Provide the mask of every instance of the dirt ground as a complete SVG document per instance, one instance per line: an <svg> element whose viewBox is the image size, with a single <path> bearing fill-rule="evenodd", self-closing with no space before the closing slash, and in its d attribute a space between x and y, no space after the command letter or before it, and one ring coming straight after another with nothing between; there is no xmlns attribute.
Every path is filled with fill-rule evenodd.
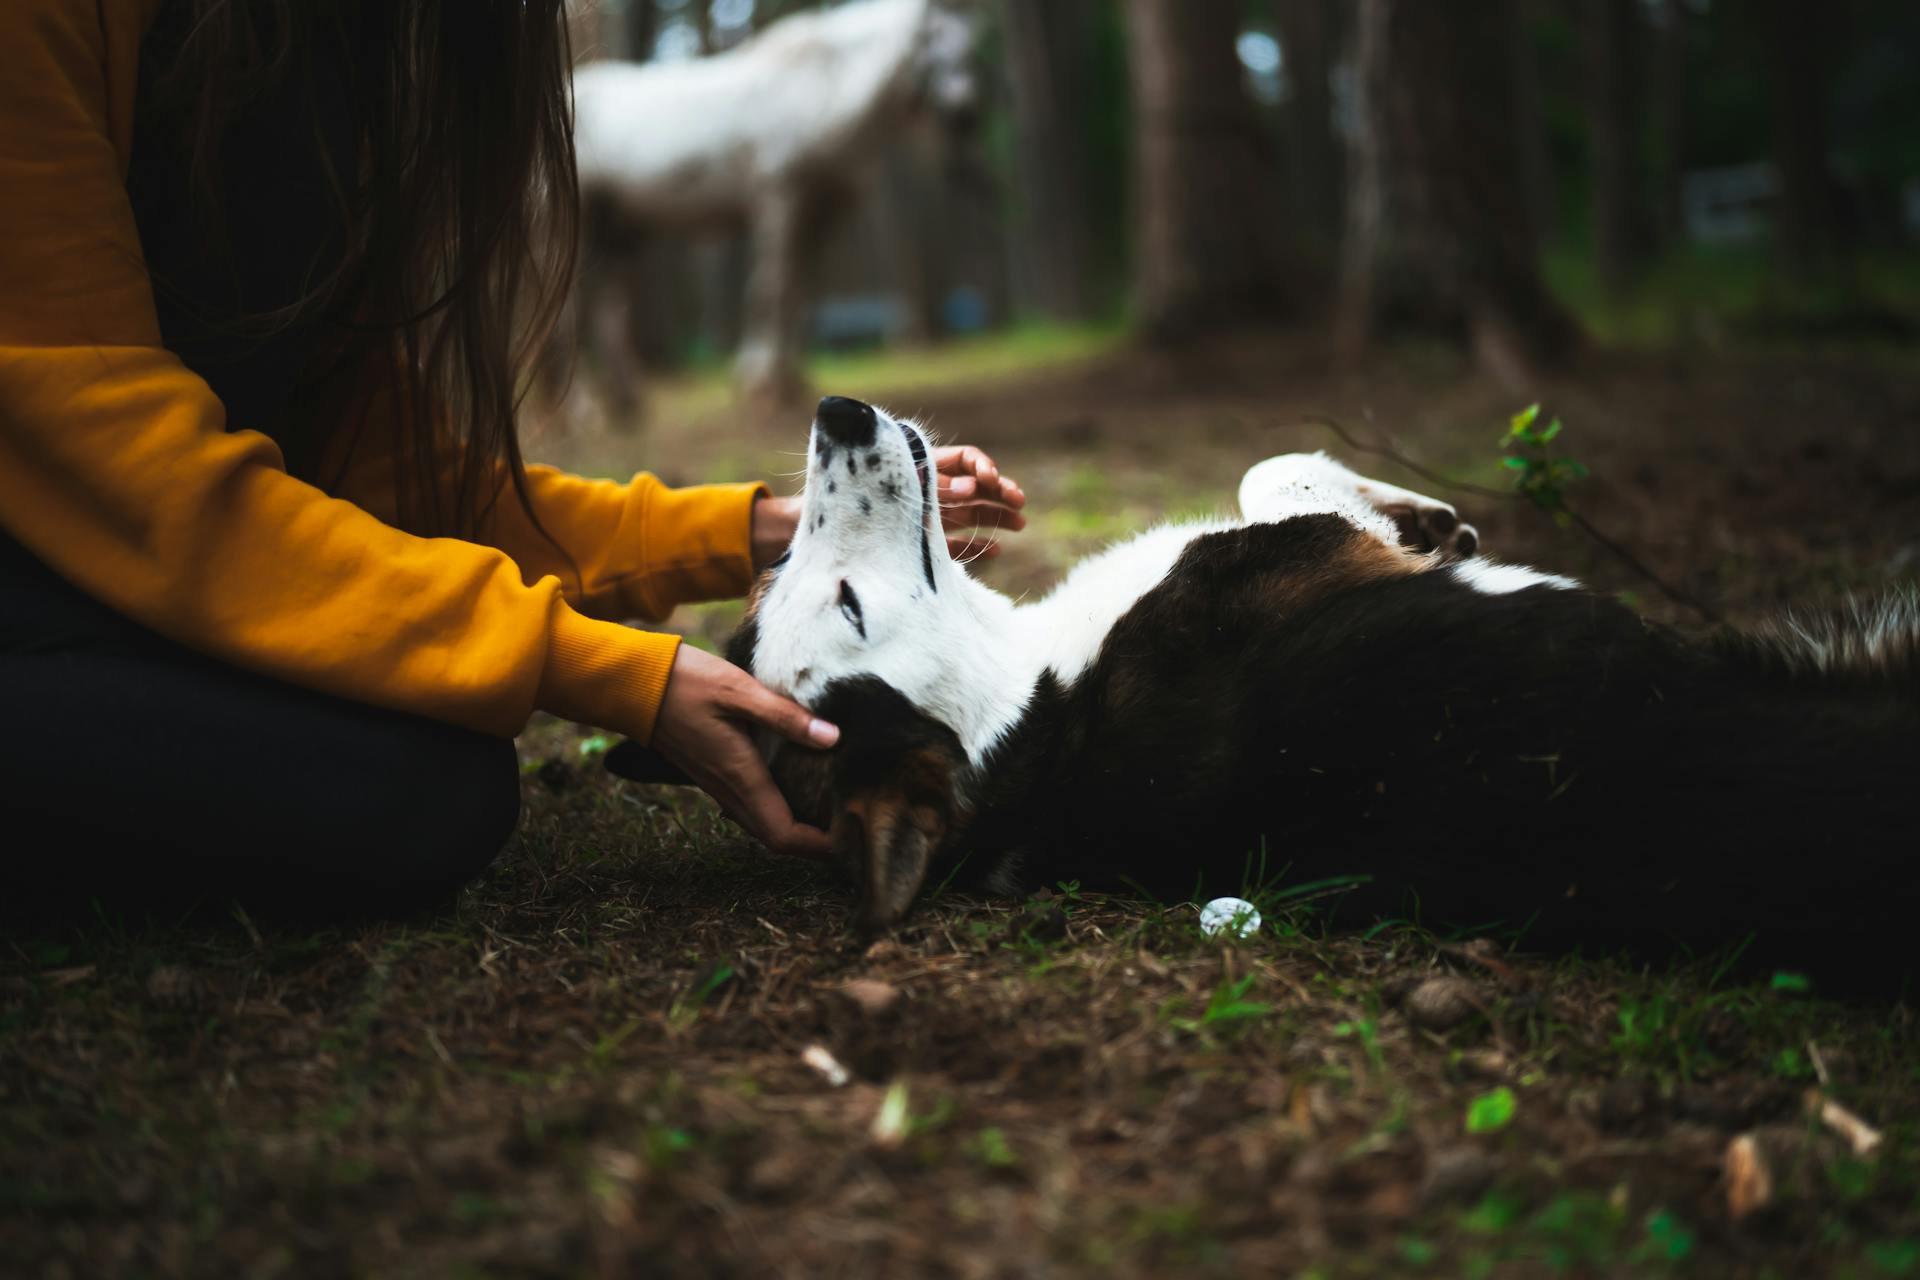
<svg viewBox="0 0 1920 1280"><path fill-rule="evenodd" d="M1202 936L1193 905L1098 898L1063 884L1031 904L935 894L894 937L864 946L849 933L849 890L828 871L769 859L689 793L614 784L595 761L605 742L579 727L541 720L521 740L527 811L506 856L453 905L415 919L313 928L214 902L184 920L109 903L85 920L10 918L0 939L0 1273L26 1275L954 1275L1920 1275L1920 1035L1908 1002L1835 1003L1801 973L1741 971L1737 919L1722 952L1657 971L1612 958L1531 955L1494 939L1438 937L1402 924L1330 937L1286 880L1260 887L1265 925L1239 942ZM1597 357L1541 391L1591 478L1572 492L1574 506L1685 594L1732 618L1911 584L1920 573L1920 371L1908 357L1695 353ZM1366 371L1332 374L1310 338L1263 338L1172 358L1119 349L976 386L828 387L926 416L945 437L987 446L1032 494L1035 526L982 572L1011 592L1042 590L1073 557L1153 518L1227 503L1240 471L1266 453L1339 445L1299 416L1329 412L1454 478L1501 486L1496 440L1519 399L1438 350L1404 349ZM678 412L669 400L645 434L549 436L535 453L604 473L645 464L683 482L797 468L806 414L756 424L720 407ZM1582 576L1668 622L1694 617L1588 539L1517 503L1462 499L1491 553ZM724 605L685 610L675 623L712 644L735 615ZM1850 1142L1826 1102L1880 1131Z"/></svg>

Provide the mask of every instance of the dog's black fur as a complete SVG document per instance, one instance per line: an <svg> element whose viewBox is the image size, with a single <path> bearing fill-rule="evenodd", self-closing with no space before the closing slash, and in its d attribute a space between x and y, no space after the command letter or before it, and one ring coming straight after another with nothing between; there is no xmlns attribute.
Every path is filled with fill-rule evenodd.
<svg viewBox="0 0 1920 1280"><path fill-rule="evenodd" d="M1435 925L1531 924L1532 937L1709 941L1753 930L1847 933L1889 921L1913 876L1910 787L1920 772L1920 701L1876 682L1788 676L1748 643L1694 644L1593 593L1537 587L1489 597L1442 573L1356 585L1279 622L1261 609L1263 568L1324 538L1336 517L1314 517L1208 535L1113 629L1092 669L1070 688L1041 689L1033 712L985 770L1001 791L984 795L968 845L1020 849L1025 879L1133 880L1162 897L1237 890L1255 850L1295 881L1359 873L1373 880L1344 905L1348 914L1414 912Z"/></svg>
<svg viewBox="0 0 1920 1280"><path fill-rule="evenodd" d="M1335 907L1340 920L1410 915L1439 928L1525 927L1528 939L1662 949L1673 943L1712 945L1747 936L1863 957L1899 934L1913 872L1911 788L1920 777L1920 667L1912 643L1876 670L1814 671L1789 648L1731 634L1699 642L1647 622L1603 595L1539 586L1493 596L1437 571L1385 577L1302 597L1294 585L1362 535L1337 517L1316 515L1202 535L1112 629L1090 669L1069 684L1043 676L1020 723L993 751L955 817L939 866L962 861L961 880L1036 886L1070 878L1101 888L1139 887L1165 899L1241 890L1255 865L1291 884L1336 876L1370 876ZM844 736L834 760L775 762L797 811L824 821L881 759L928 747L953 752L953 734L875 679L840 682L828 697ZM750 667L756 637L750 622L729 654Z"/></svg>

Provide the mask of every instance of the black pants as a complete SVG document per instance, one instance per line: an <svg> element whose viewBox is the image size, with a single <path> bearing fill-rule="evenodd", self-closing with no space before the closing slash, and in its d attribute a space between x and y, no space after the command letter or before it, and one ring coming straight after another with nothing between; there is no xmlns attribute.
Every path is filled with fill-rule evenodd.
<svg viewBox="0 0 1920 1280"><path fill-rule="evenodd" d="M91 898L169 904L201 899L331 915L403 911L445 897L493 861L518 821L519 789L516 753L506 740L297 688L201 657L155 635L76 590L4 534L0 534L0 898L14 907Z"/></svg>

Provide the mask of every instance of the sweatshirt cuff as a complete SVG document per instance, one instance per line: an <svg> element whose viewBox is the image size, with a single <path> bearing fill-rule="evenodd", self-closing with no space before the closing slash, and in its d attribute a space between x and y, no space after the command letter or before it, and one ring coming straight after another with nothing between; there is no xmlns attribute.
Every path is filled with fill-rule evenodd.
<svg viewBox="0 0 1920 1280"><path fill-rule="evenodd" d="M550 631L548 653L536 700L538 708L560 717L621 733L646 745L650 740L681 639L675 635L645 631L585 617L563 602L557 602Z"/></svg>
<svg viewBox="0 0 1920 1280"><path fill-rule="evenodd" d="M746 594L755 579L751 534L754 502L769 491L760 483L695 485L677 489L660 486L647 496L640 545L655 563L663 562L661 577L669 581L671 598L677 602L728 599Z"/></svg>

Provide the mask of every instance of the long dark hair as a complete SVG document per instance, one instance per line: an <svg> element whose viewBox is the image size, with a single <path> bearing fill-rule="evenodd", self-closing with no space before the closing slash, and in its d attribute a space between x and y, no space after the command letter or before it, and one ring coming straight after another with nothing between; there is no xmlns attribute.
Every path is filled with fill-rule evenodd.
<svg viewBox="0 0 1920 1280"><path fill-rule="evenodd" d="M207 195L210 226L219 223L219 150L224 134L270 91L314 101L310 52L326 40L342 41L354 132L345 166L329 158L322 138L314 142L338 208L341 250L311 273L298 299L270 314L242 318L272 328L324 316L333 335L331 376L354 386L343 419L320 425L327 431L360 430L375 396L397 398L402 440L394 442L395 488L403 526L429 535L477 536L507 487L530 512L515 418L539 350L564 302L575 256L578 198L573 156L568 33L560 0L174 0L180 28L150 86L176 104L197 190Z"/></svg>

